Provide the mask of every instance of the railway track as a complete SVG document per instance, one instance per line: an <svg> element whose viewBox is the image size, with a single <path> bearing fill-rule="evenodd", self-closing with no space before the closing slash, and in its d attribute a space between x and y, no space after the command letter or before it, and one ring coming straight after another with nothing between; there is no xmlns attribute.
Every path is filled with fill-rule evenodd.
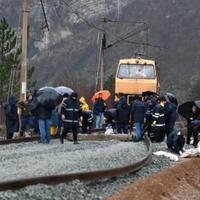
<svg viewBox="0 0 200 200"><path fill-rule="evenodd" d="M152 155L152 150L151 143L148 137L146 135L144 138L144 142L148 150L146 156L136 162L132 163L132 164L120 167L108 169L93 171L77 173L64 174L60 175L43 176L27 178L22 179L18 179L7 181L0 182L0 191L9 190L16 190L24 187L29 185L42 184L55 185L64 182L69 182L74 180L77 179L81 181L93 181L101 179L109 178L124 175L131 172L135 172L137 171L146 165L151 161Z"/></svg>
<svg viewBox="0 0 200 200"><path fill-rule="evenodd" d="M3 145L15 143L19 143L28 142L39 141L40 138L39 135L33 135L35 136L27 137L21 137L14 139L8 139L0 140L0 145ZM104 131L104 129L92 129L92 131L90 132L94 133L98 132L99 133ZM93 140L93 136L92 135L88 135L89 139L92 140ZM55 136L51 136L51 139L57 139L57 137ZM66 139L71 139L71 136L70 136ZM69 133L68 135L70 135Z"/></svg>

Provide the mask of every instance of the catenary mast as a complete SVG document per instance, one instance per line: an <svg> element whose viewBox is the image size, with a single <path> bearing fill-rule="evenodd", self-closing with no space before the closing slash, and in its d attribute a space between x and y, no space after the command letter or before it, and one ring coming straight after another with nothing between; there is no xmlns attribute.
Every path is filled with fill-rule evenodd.
<svg viewBox="0 0 200 200"><path fill-rule="evenodd" d="M28 31L29 31L28 27L29 9L29 0L22 0L23 5L22 10L22 15L23 13L22 19L23 17L22 26L22 53L20 69L20 101L22 101L26 99L27 85L27 55L28 37Z"/></svg>

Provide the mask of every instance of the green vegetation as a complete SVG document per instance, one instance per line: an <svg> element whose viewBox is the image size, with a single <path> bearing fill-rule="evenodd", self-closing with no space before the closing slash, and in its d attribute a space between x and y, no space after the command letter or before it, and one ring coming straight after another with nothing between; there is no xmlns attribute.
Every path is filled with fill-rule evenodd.
<svg viewBox="0 0 200 200"><path fill-rule="evenodd" d="M17 40L17 36L15 30L12 29L7 22L5 18L4 18L0 20L0 100L2 101L6 101L7 97L12 94L14 94L18 96L19 90L19 70L20 62L21 48L20 44ZM30 89L35 86L36 82L36 81L31 82L31 78L34 71L34 67L32 67L27 71L28 86Z"/></svg>

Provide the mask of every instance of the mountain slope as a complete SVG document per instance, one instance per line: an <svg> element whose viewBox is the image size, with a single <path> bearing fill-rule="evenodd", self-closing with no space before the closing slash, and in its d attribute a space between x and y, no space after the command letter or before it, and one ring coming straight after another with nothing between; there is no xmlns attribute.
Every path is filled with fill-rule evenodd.
<svg viewBox="0 0 200 200"><path fill-rule="evenodd" d="M35 76L38 80L38 86L48 85L67 84L82 94L89 95L94 89L96 72L98 63L98 57L99 43L98 35L101 36L102 22L103 17L115 20L123 21L125 23L114 22L108 22L104 24L107 38L107 44L114 43L129 33L139 32L125 40L118 42L113 47L106 50L105 55L105 60L106 80L110 75L115 73L117 63L120 58L133 56L137 52L147 54L152 58L156 58L160 66L161 86L163 92L170 91L176 94L181 101L188 99L192 87L198 79L197 73L199 74L198 67L200 59L199 56L200 51L198 41L200 35L199 22L200 12L199 14L200 5L198 0L164 0L153 0L149 1L143 0L81 0L77 1L73 0L60 0L44 1L50 32L40 28L45 25L41 14L42 10L39 1L30 1L30 29L29 54L30 64L36 66L36 71ZM14 26L17 26L19 13L21 8L21 0L13 0L1 1L0 2L1 9L0 16L5 16L9 23ZM132 42L143 43L149 43L153 45L148 47L132 43ZM146 23L126 23L124 21L137 21ZM148 31L138 31L145 28L145 26L149 26Z"/></svg>

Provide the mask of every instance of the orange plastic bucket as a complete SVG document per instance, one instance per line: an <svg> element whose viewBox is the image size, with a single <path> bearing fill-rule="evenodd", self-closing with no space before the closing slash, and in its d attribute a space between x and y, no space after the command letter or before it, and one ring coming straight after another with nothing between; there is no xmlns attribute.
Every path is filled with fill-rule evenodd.
<svg viewBox="0 0 200 200"><path fill-rule="evenodd" d="M56 125L52 125L50 129L50 132L52 136L55 136L57 132L57 126Z"/></svg>

